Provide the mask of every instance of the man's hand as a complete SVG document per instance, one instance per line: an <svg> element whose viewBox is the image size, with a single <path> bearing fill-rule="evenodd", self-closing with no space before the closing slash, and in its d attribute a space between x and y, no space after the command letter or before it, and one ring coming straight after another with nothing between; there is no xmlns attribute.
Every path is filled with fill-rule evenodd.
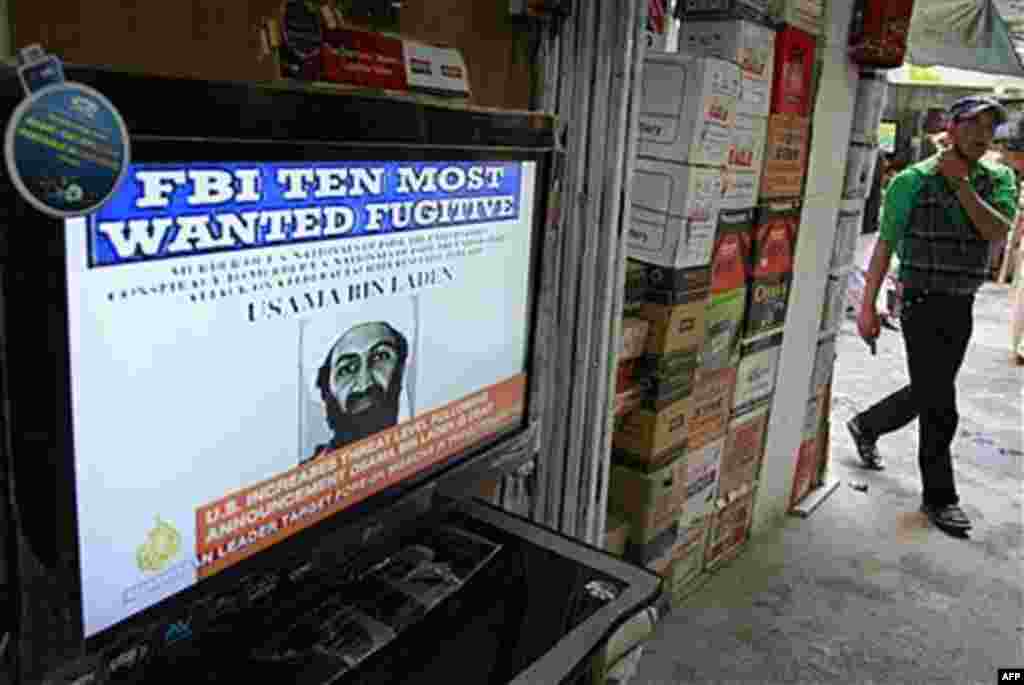
<svg viewBox="0 0 1024 685"><path fill-rule="evenodd" d="M874 348L875 342L879 336L881 331L881 326L880 317L874 303L864 302L857 320L858 332L868 345Z"/></svg>

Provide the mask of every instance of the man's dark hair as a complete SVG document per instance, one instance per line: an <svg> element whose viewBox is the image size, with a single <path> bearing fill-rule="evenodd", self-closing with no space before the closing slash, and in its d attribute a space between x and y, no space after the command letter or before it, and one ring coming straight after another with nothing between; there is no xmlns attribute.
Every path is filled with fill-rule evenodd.
<svg viewBox="0 0 1024 685"><path fill-rule="evenodd" d="M331 391L330 385L331 363L333 352L341 338L357 326L353 326L335 340L328 350L324 360L318 371L316 384L325 407L328 426L336 434L344 430L344 413L337 399ZM384 389L390 402L398 402L404 376L405 366L408 355L408 342L404 335L385 322L366 322L370 323L380 323L397 339L399 360L398 367L389 387Z"/></svg>

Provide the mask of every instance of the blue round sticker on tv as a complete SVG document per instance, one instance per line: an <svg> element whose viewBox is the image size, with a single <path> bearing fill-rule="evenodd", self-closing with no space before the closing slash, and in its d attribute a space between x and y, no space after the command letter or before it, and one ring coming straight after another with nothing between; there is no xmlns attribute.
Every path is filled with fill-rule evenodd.
<svg viewBox="0 0 1024 685"><path fill-rule="evenodd" d="M5 139L5 154L8 171L14 184L29 203L46 214L64 218L89 214L104 204L117 189L127 170L130 160L129 138L125 123L110 101L92 88L77 83L57 83L32 93L15 110L8 124Z"/></svg>

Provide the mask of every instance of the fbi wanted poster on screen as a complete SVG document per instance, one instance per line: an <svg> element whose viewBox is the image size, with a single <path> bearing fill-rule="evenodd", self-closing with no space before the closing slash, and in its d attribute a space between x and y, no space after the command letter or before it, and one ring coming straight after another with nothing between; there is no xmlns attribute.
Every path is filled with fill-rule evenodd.
<svg viewBox="0 0 1024 685"><path fill-rule="evenodd" d="M76 464L86 634L95 633L521 421L524 406L529 264L535 166L526 162L336 163L135 165L111 203L89 218L69 220L66 228Z"/></svg>

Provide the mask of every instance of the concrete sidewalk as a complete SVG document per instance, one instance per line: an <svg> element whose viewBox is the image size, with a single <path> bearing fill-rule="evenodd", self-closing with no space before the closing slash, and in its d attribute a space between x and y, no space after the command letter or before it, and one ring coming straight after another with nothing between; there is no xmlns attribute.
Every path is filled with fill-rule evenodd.
<svg viewBox="0 0 1024 685"><path fill-rule="evenodd" d="M994 684L998 667L1024 666L1024 526L1022 522L1022 370L1009 364L1009 288L990 284L978 295L973 342L959 379L960 434L954 448L962 505L976 525L968 540L952 538L932 527L919 511L920 485L916 455L917 423L879 442L889 468L879 473L861 469L844 423L856 412L907 382L901 335L884 330L875 358L856 334L854 321L846 321L840 336L833 392L831 471L843 483L808 520L790 517L781 528L752 541L745 552L660 625L643 658L634 683L793 683ZM867 484L866 493L852 489L852 482Z"/></svg>

